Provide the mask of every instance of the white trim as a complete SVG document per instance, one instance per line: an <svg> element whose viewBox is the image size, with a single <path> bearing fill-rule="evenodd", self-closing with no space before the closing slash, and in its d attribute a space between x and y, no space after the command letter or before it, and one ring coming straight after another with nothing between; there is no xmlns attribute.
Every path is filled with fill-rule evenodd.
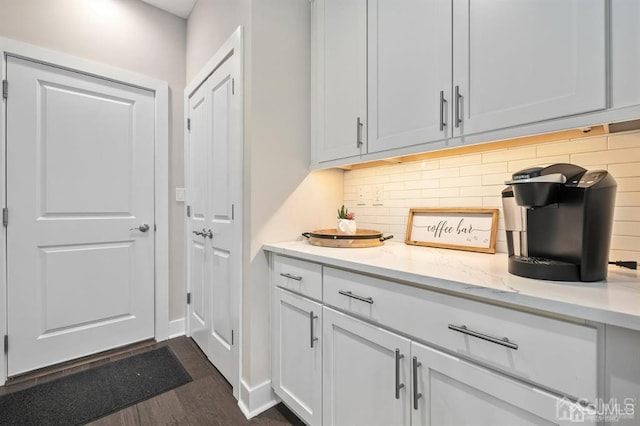
<svg viewBox="0 0 640 426"><path fill-rule="evenodd" d="M206 80L229 56L233 55L238 58L236 63L238 67L237 71L238 79L235 83L235 92L241 101L239 137L244 147L244 61L243 26L238 26L231 35L205 65L187 85L184 91L184 163L185 207L191 203L189 172L189 132L187 128L187 124L189 117L189 99L193 94ZM232 297L236 305L236 318L233 319L236 340L238 347L238 372L237 381L238 385L233 388L234 398L239 399L242 386L243 328L243 298L242 294L243 276L243 244L244 232L243 228L244 218L244 175L242 173L238 196L232 195L235 207L235 221L239 224L238 228L239 232L234 248L240 260L238 275L239 285ZM187 288L187 293L191 291L190 285L189 240L189 219L185 213L184 217L185 265L185 276ZM185 335L191 336L189 306L186 305ZM245 165L244 149L241 164Z"/></svg>
<svg viewBox="0 0 640 426"><path fill-rule="evenodd" d="M169 332L168 338L170 339L178 337L185 335L185 318L181 318L169 322L168 329L168 334Z"/></svg>
<svg viewBox="0 0 640 426"><path fill-rule="evenodd" d="M241 380L240 398L238 405L240 409L247 419L254 417L274 406L280 402L279 398L273 393L270 379L252 388L243 380Z"/></svg>
<svg viewBox="0 0 640 426"><path fill-rule="evenodd" d="M169 239L169 186L169 154L168 150L169 132L169 88L166 82L136 73L10 39L0 38L0 60L2 79L6 79L6 54L36 61L150 90L155 92L155 222L157 226L155 254L155 337L157 341L166 340L169 335L169 293L168 289ZM0 265L2 269L0 276L0 335L4 336L7 332L6 316L7 308L6 291L6 230L3 230L0 242ZM0 107L0 135L3 149L0 149L0 199L3 207L6 199L5 188L4 155L6 143L5 136L6 105L4 100ZM7 358L5 354L0 367L0 386L5 383L7 376Z"/></svg>

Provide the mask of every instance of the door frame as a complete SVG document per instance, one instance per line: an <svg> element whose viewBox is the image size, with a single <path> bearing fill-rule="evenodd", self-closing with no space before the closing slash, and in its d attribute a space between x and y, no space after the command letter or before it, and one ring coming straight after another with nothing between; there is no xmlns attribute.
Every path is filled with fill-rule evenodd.
<svg viewBox="0 0 640 426"><path fill-rule="evenodd" d="M154 167L155 171L154 182L154 204L155 216L154 221L157 226L154 254L155 260L154 270L155 280L154 286L155 302L154 334L157 341L166 340L169 336L169 210L169 158L168 154L169 122L169 87L167 82L129 71L7 38L0 38L0 73L5 81L7 69L6 58L7 54L65 69L149 90L155 92L155 117L154 126L155 140ZM0 239L0 333L3 336L7 334L7 299L6 228L2 228ZM0 199L2 207L6 207L6 103L3 99L0 105ZM0 385L4 385L7 378L7 352L2 338L4 356L0 365ZM9 82L9 97L11 91Z"/></svg>
<svg viewBox="0 0 640 426"><path fill-rule="evenodd" d="M242 164L245 164L244 153L244 61L243 26L238 26L230 36L192 79L187 85L184 91L184 133L185 149L184 162L185 204L186 209L190 199L189 176L189 160L190 156L189 133L187 126L189 111L189 99L195 92L220 65L232 55L239 57L239 77L234 89L241 102L240 128L237 129L242 145ZM237 198L234 212L235 216L234 220L240 224L234 245L237 249L239 282L237 287L232 287L233 291L232 298L235 302L237 313L237 333L235 337L238 347L238 370L237 385L233 389L233 396L239 401L242 374L243 340L243 294L242 290L244 278L244 255L243 251L244 219L244 175L242 171L239 186L236 190L241 191L241 196ZM185 275L187 293L191 291L190 285L189 218L186 213L184 217ZM189 307L185 302L185 334L190 337L190 322Z"/></svg>

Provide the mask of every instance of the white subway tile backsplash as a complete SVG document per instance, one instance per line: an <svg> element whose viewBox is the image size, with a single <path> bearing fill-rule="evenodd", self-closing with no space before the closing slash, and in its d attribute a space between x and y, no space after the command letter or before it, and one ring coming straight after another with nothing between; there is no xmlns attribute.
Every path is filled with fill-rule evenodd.
<svg viewBox="0 0 640 426"><path fill-rule="evenodd" d="M571 155L571 162L583 166L588 165L603 164L601 163L612 164L634 162L640 161L640 146L635 148L617 149L604 151L600 151L588 153L579 153Z"/></svg>
<svg viewBox="0 0 640 426"><path fill-rule="evenodd" d="M615 178L640 176L640 162L630 162L632 163L614 164L608 166L608 170Z"/></svg>
<svg viewBox="0 0 640 426"><path fill-rule="evenodd" d="M613 235L622 236L635 236L640 237L640 222L626 222L618 221L614 222L613 231Z"/></svg>
<svg viewBox="0 0 640 426"><path fill-rule="evenodd" d="M513 161L508 161L508 171L512 174L521 170L529 168L533 166L538 166L549 165L557 163L566 163L570 162L570 155L557 155L559 156L543 157L536 157L532 164L532 159L528 159Z"/></svg>
<svg viewBox="0 0 640 426"><path fill-rule="evenodd" d="M345 205L355 212L359 227L376 229L385 233L393 233L395 241L404 241L409 208L469 207L492 208L502 209L501 191L505 188L504 182L510 179L513 172L536 165L560 162L571 162L590 169L608 169L618 182L612 243L611 258L617 260L640 260L640 131L614 135L590 137L448 157L381 166L376 168L345 171L344 188ZM371 199L366 206L356 206L359 188L362 184L370 188L382 184L384 193L383 206L371 206ZM504 220L500 210L496 249L500 252L507 251L504 229Z"/></svg>
<svg viewBox="0 0 640 426"><path fill-rule="evenodd" d="M640 147L640 139L637 132L631 133L625 133L614 135L610 135L608 139L609 147L607 148L612 149L635 148Z"/></svg>
<svg viewBox="0 0 640 426"><path fill-rule="evenodd" d="M517 160L527 159L536 157L536 146L530 147L523 147L499 150L487 152L482 154L482 161L484 164L488 163L499 162L503 162Z"/></svg>
<svg viewBox="0 0 640 426"><path fill-rule="evenodd" d="M607 150L608 146L608 141L607 136L600 136L598 137L579 139L575 139L568 141L554 142L537 145L537 157L550 157L558 155L590 152Z"/></svg>

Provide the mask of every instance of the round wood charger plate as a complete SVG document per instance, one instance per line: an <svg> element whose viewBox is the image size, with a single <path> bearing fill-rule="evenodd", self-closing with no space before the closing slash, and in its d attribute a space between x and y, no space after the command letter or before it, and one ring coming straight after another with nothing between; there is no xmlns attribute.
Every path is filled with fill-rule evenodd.
<svg viewBox="0 0 640 426"><path fill-rule="evenodd" d="M357 248L374 247L383 245L385 240L393 238L392 234L391 236L383 237L380 231L365 229L357 229L356 234L352 235L339 234L337 229L323 229L310 232L306 232L301 235L307 237L310 244L318 246L340 248Z"/></svg>

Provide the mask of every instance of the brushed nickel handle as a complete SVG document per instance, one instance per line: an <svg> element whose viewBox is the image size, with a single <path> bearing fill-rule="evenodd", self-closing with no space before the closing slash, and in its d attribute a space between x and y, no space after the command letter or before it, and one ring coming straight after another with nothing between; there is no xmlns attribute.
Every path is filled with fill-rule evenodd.
<svg viewBox="0 0 640 426"><path fill-rule="evenodd" d="M497 344L515 350L517 350L519 346L515 343L510 341L507 337L499 338L468 329L465 325L457 326L452 324L448 324L448 329L455 331L474 337Z"/></svg>
<svg viewBox="0 0 640 426"><path fill-rule="evenodd" d="M198 236L204 236L204 234L200 231L193 231L191 232Z"/></svg>
<svg viewBox="0 0 640 426"><path fill-rule="evenodd" d="M418 368L423 364L416 359L418 358L414 356L412 359L413 391L413 404L414 410L418 410L418 403L419 399L424 395L418 392Z"/></svg>
<svg viewBox="0 0 640 426"><path fill-rule="evenodd" d="M142 224L137 227L130 228L129 230L131 231L135 230L145 233L143 232L147 232L150 228L148 224Z"/></svg>
<svg viewBox="0 0 640 426"><path fill-rule="evenodd" d="M302 276L298 276L292 275L288 273L280 273L280 276L298 281L300 281L304 278Z"/></svg>
<svg viewBox="0 0 640 426"><path fill-rule="evenodd" d="M364 302L371 304L375 303L371 297L365 297L354 294L350 291L347 291L339 290L338 293L345 296Z"/></svg>
<svg viewBox="0 0 640 426"><path fill-rule="evenodd" d="M314 342L318 340L318 337L314 337L314 329L313 327L314 323L314 319L316 319L319 317L315 315L313 311L311 311L309 315L310 325L310 348L314 348Z"/></svg>
<svg viewBox="0 0 640 426"><path fill-rule="evenodd" d="M460 113L460 109L462 102L463 97L460 93L458 84L455 87L455 128L459 128L461 123L462 123L462 114Z"/></svg>
<svg viewBox="0 0 640 426"><path fill-rule="evenodd" d="M357 117L357 147L360 148L361 148L363 144L362 137L362 132L363 124L360 117Z"/></svg>
<svg viewBox="0 0 640 426"><path fill-rule="evenodd" d="M400 383L400 360L405 356L399 352L401 351L397 347L395 350L395 398L400 400L400 390L406 386L402 383Z"/></svg>
<svg viewBox="0 0 640 426"><path fill-rule="evenodd" d="M444 91L440 91L440 113L439 130L442 132L447 125L446 122L444 118L445 106L447 102L445 98L444 97Z"/></svg>

